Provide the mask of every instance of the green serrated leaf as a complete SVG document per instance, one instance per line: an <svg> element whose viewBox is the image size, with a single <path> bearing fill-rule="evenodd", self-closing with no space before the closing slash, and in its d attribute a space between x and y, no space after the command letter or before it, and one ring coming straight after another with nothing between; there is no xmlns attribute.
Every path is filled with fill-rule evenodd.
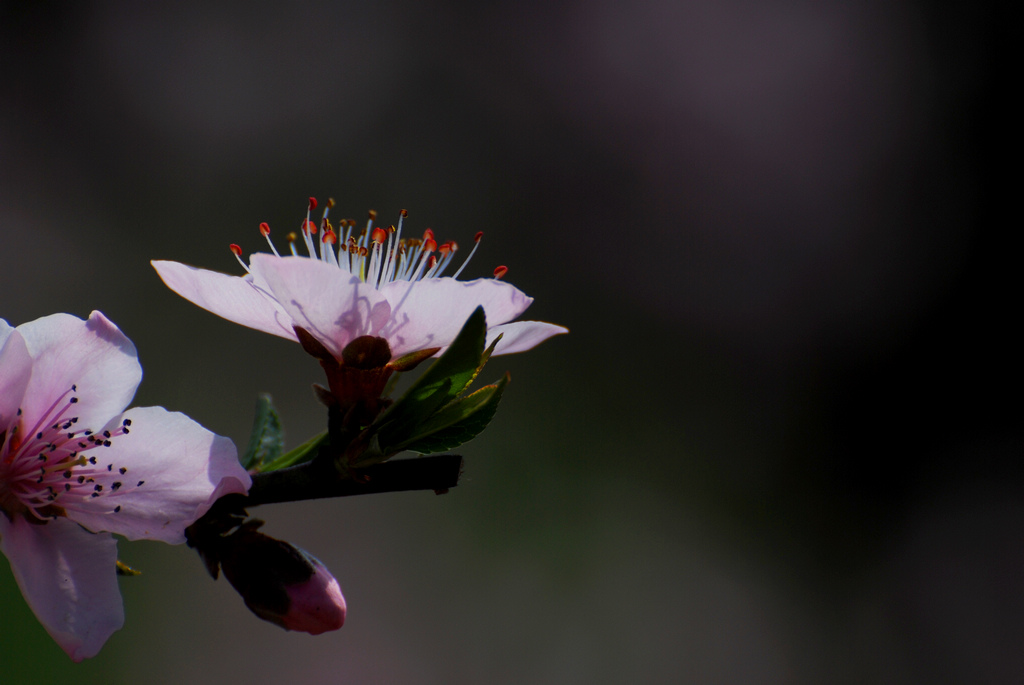
<svg viewBox="0 0 1024 685"><path fill-rule="evenodd" d="M372 431L382 450L386 453L394 453L400 450L391 448L394 444L405 439L420 424L427 420L443 407L451 402L450 382L445 382L438 387L433 394L418 401L409 401L403 411L397 413L389 411Z"/></svg>
<svg viewBox="0 0 1024 685"><path fill-rule="evenodd" d="M503 391L509 380L507 373L498 383L484 387L465 397L451 403L418 427L415 436L397 446L398 449L419 452L424 454L452 449L476 437L489 423L495 414Z"/></svg>
<svg viewBox="0 0 1024 685"><path fill-rule="evenodd" d="M257 399L253 425L247 449L241 460L242 466L248 470L261 470L264 463L273 461L279 457L283 449L283 429L278 414L273 406L271 396L267 394L260 394Z"/></svg>
<svg viewBox="0 0 1024 685"><path fill-rule="evenodd" d="M475 371L463 390L464 393L469 388L478 376L491 357L496 346L503 336L503 333L497 335L495 339L482 355L479 363Z"/></svg>
<svg viewBox="0 0 1024 685"><path fill-rule="evenodd" d="M415 428L457 398L474 378L480 367L486 335L486 321L483 307L477 307L446 351L427 370L386 412L379 417L372 432L379 433L381 448L390 453L394 444L405 439L409 434L418 434Z"/></svg>
<svg viewBox="0 0 1024 685"><path fill-rule="evenodd" d="M431 397L446 380L450 382L449 394L453 398L461 393L474 376L482 357L486 335L486 322L484 310L482 306L475 309L447 350L412 386L407 393L414 401Z"/></svg>
<svg viewBox="0 0 1024 685"><path fill-rule="evenodd" d="M328 441L328 433L325 431L311 438L299 446L282 455L273 461L262 466L259 470L264 473L281 469L310 461L315 457L320 446Z"/></svg>

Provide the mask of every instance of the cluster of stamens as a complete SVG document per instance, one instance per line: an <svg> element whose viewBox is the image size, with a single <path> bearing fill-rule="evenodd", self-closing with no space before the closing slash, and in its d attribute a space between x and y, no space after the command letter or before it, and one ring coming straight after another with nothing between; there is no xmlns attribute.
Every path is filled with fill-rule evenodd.
<svg viewBox="0 0 1024 685"><path fill-rule="evenodd" d="M344 269L376 288L397 280L415 281L443 276L458 250L458 245L453 241L438 244L431 229L426 229L422 238L402 238L402 223L409 213L401 209L398 225L386 228L375 226L376 212L371 210L365 227L357 233L355 220L347 219L339 221L337 231L328 218L329 211L334 205L334 199L327 200L319 226L309 217L318 205L315 198L310 197L306 217L298 233L289 233L287 237L292 255L299 256L296 244L301 236L308 256ZM469 255L452 277L458 278L475 253L483 234L479 231L474 238L474 245ZM270 238L270 229L268 223L260 223L260 231L276 256L281 256ZM242 266L249 272L248 267L242 259L242 249L233 243L230 248ZM500 279L508 272L507 266L499 266L493 272L494 278Z"/></svg>
<svg viewBox="0 0 1024 685"><path fill-rule="evenodd" d="M103 448L111 446L113 439L130 433L131 419L125 419L114 429L95 432L89 429L76 429L78 416L68 416L78 401L73 386L53 403L31 430L21 433L24 424L20 420L5 433L0 433L0 509L9 514L26 512L40 520L55 518L85 501L122 494L144 486L144 481L129 481L127 467L117 465L103 457ZM118 513L122 507L111 502L110 513ZM96 511L94 504L89 511Z"/></svg>

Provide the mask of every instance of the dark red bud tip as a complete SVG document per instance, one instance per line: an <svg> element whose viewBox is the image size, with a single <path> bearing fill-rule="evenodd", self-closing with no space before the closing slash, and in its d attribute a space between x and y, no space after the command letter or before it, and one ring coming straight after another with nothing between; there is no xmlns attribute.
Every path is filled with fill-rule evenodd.
<svg viewBox="0 0 1024 685"><path fill-rule="evenodd" d="M242 253L242 249L239 245L235 244L230 244L230 249L235 256L241 257Z"/></svg>
<svg viewBox="0 0 1024 685"><path fill-rule="evenodd" d="M476 233L474 237L474 241L478 243L482 239L483 233L484 232L480 231Z"/></svg>
<svg viewBox="0 0 1024 685"><path fill-rule="evenodd" d="M270 234L270 228L268 223L262 222L260 225L260 230L261 234L265 237Z"/></svg>
<svg viewBox="0 0 1024 685"><path fill-rule="evenodd" d="M494 271L494 278L499 279L503 278L508 272L508 268L505 266L497 266Z"/></svg>
<svg viewBox="0 0 1024 685"><path fill-rule="evenodd" d="M309 197L308 204L308 210L311 211L315 209L318 205L317 201L315 197Z"/></svg>

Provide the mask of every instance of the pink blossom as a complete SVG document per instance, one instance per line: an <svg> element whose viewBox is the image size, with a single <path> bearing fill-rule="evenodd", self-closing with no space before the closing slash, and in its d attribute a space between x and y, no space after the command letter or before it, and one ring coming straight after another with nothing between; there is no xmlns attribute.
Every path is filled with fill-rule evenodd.
<svg viewBox="0 0 1024 685"><path fill-rule="evenodd" d="M0 319L0 546L28 603L47 631L75 662L94 655L125 619L115 571L117 552L112 532L130 539L153 539L175 544L184 542L184 530L225 493L246 493L251 483L230 440L217 436L182 414L155 407L126 409L142 377L134 345L102 314L94 311L86 322L68 314L56 314L13 328Z"/></svg>
<svg viewBox="0 0 1024 685"><path fill-rule="evenodd" d="M498 279L508 270L498 266L494 278L457 281L461 268L451 277L443 276L458 250L456 243L437 244L429 228L421 240L402 239L402 220L396 229L373 228L372 217L363 233L353 232L354 222L342 221L336 235L325 210L320 232L307 216L301 232L309 257L299 256L292 240L292 256L280 256L271 242L272 254L254 253L246 266L236 245L231 247L248 274L240 278L169 261L151 262L169 288L203 308L233 322L296 341L295 326L306 329L338 359L346 345L357 337L368 335L387 339L393 358L428 348L443 348L449 345L476 307L483 306L488 324L487 345L502 333L494 355L525 351L554 335L568 331L563 327L539 321L513 321L534 301L512 285ZM269 241L269 230L264 223L260 228Z"/></svg>

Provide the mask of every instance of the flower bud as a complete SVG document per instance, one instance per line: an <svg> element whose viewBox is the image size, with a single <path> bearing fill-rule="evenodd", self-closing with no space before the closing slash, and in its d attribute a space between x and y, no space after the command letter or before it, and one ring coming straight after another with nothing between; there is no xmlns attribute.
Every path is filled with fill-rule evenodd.
<svg viewBox="0 0 1024 685"><path fill-rule="evenodd" d="M255 522L243 526L224 541L220 562L225 576L242 597L247 607L259 617L289 630L297 630L315 635L341 628L345 620L346 604L338 582L321 562L302 550L286 542L264 535L255 529L260 524Z"/></svg>

